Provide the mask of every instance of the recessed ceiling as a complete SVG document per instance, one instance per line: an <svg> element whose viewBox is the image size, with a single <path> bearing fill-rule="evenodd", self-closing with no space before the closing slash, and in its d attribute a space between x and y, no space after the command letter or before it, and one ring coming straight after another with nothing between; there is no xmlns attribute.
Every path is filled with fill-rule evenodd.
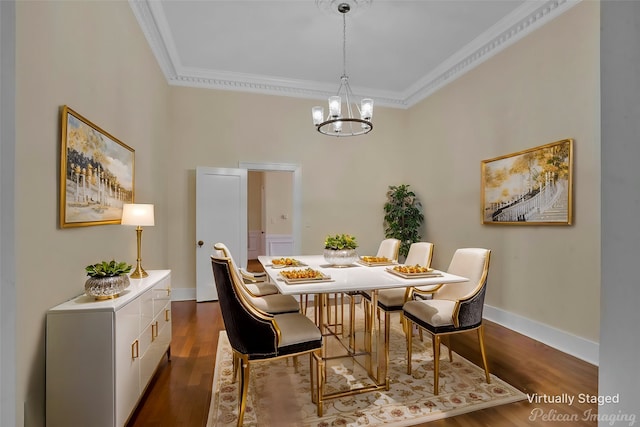
<svg viewBox="0 0 640 427"><path fill-rule="evenodd" d="M343 19L337 8L338 0L294 0L282 1L260 0L130 0L131 7L169 83L176 85L243 91L319 99L335 94L343 68ZM361 0L343 0L353 5L353 10L346 15L346 70L355 95L373 97L377 105L407 108L503 49L551 20L578 2L574 0L374 0L364 7Z"/></svg>

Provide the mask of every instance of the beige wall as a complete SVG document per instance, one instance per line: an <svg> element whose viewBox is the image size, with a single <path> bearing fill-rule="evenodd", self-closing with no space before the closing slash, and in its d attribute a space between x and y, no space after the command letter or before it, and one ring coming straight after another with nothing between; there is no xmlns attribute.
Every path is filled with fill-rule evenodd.
<svg viewBox="0 0 640 427"><path fill-rule="evenodd" d="M156 227L145 229L143 241L144 268L172 268L175 288L195 288L195 167L200 166L237 167L240 161L299 164L302 169L302 252L317 254L327 233L348 232L357 235L361 253L373 253L383 235L382 208L388 186L408 182L423 200L426 217L426 238L436 244L435 265L444 267L456 246L487 246L494 250L487 303L591 340L598 341L599 259L599 176L598 5L589 1L581 4L408 111L377 107L373 133L346 141L316 134L311 125L310 110L317 101L242 93L168 86L126 2L17 2L17 47L16 248L18 341L17 402L18 425L43 426L44 360L44 317L47 309L83 291L83 266L108 257L135 259L135 233L129 228L114 225L60 230L57 226L57 192L59 152L59 106L67 104L136 150L136 201L156 203ZM576 138L575 225L570 227L492 227L480 225L479 188L480 160L569 137Z"/></svg>
<svg viewBox="0 0 640 427"><path fill-rule="evenodd" d="M168 220L166 205L167 129L168 87L127 2L67 2L31 1L17 2L16 31L16 194L17 366L17 425L44 426L45 314L47 309L83 292L85 265L113 258L136 262L136 237L133 228L116 225L58 229L58 185L60 138L60 107L65 104L135 149L136 201L155 203L157 227L145 229L143 239L143 264L146 269L167 268L167 236L164 225Z"/></svg>
<svg viewBox="0 0 640 427"><path fill-rule="evenodd" d="M455 247L481 246L493 249L486 304L597 342L599 337L600 247L600 186L599 3L583 2L427 99L409 111L411 134L409 144L414 155L407 157L410 182L422 200L425 208L427 239L435 243L434 265L446 268ZM481 226L480 187L480 161L559 140L574 137L574 202L575 225L569 227L537 226Z"/></svg>
<svg viewBox="0 0 640 427"><path fill-rule="evenodd" d="M224 91L171 87L170 113L172 118L170 156L173 166L167 170L168 180L169 210L168 239L173 243L169 249L169 260L176 287L191 288L195 287L195 170L196 166L217 167L238 167L239 162L257 162L299 164L302 170L302 251L307 254L320 252L327 233L351 232L357 235L364 253L373 252L383 237L382 220L382 209L388 185L402 182L402 159L388 154L405 148L406 111L381 108L376 111L376 130L369 135L347 140L320 135L313 128L310 110L318 101Z"/></svg>

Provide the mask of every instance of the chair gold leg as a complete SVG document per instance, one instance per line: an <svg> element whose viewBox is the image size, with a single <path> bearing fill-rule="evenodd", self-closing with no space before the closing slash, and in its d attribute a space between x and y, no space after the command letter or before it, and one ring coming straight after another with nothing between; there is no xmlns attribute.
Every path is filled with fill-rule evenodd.
<svg viewBox="0 0 640 427"><path fill-rule="evenodd" d="M316 351L318 352L312 353L316 363L316 376L317 380L316 389L316 394L317 416L322 418L323 414L323 399L324 373L324 362L321 351Z"/></svg>
<svg viewBox="0 0 640 427"><path fill-rule="evenodd" d="M453 363L452 354L451 346L450 342L451 342L449 334L444 337L445 339L445 345L446 345L448 349L449 361Z"/></svg>
<svg viewBox="0 0 640 427"><path fill-rule="evenodd" d="M484 342L484 325L480 325L480 326L477 331L478 331L478 339L480 347L481 353L482 358L485 371L486 378L488 385L490 382L490 375L487 362L485 349Z"/></svg>
<svg viewBox="0 0 640 427"><path fill-rule="evenodd" d="M407 355L407 374L411 376L412 368L412 345L413 327L413 323L409 319L405 319L406 321L408 332L406 335Z"/></svg>
<svg viewBox="0 0 640 427"><path fill-rule="evenodd" d="M243 356L241 361L240 378L241 376L239 391L239 409L237 427L241 427L243 423L243 420L246 408L248 389L249 384L250 366L249 362L247 357Z"/></svg>
<svg viewBox="0 0 640 427"><path fill-rule="evenodd" d="M237 381L239 371L240 361L239 355L234 351L233 352L232 359L233 378L233 382Z"/></svg>
<svg viewBox="0 0 640 427"><path fill-rule="evenodd" d="M440 349L440 345L441 337L438 335L433 335L434 362L434 395L438 395L439 383L439 375Z"/></svg>

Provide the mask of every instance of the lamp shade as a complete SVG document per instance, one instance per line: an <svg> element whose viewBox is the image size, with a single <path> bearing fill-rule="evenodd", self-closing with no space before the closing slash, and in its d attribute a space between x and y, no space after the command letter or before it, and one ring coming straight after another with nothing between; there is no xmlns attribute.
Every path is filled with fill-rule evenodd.
<svg viewBox="0 0 640 427"><path fill-rule="evenodd" d="M121 222L122 225L145 226L155 226L154 215L154 204L124 204L123 207Z"/></svg>

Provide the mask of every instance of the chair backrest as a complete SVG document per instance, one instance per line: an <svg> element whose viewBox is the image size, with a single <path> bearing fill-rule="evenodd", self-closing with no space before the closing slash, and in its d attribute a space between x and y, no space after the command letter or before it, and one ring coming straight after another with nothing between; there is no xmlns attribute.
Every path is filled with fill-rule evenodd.
<svg viewBox="0 0 640 427"><path fill-rule="evenodd" d="M411 244L409 251L405 260L405 265L419 265L425 267L430 267L433 255L434 244L429 242L416 242Z"/></svg>
<svg viewBox="0 0 640 427"><path fill-rule="evenodd" d="M233 268L240 277L242 277L239 270L239 267L233 258L232 254L228 247L223 243L219 242L214 244L214 248L213 255L223 258L229 258L231 262Z"/></svg>
<svg viewBox="0 0 640 427"><path fill-rule="evenodd" d="M477 248L462 248L456 250L446 272L456 275L467 277L469 281L458 283L444 284L434 295L434 299L442 299L455 300L466 299L480 291L485 284L487 278L491 251L489 249Z"/></svg>
<svg viewBox="0 0 640 427"><path fill-rule="evenodd" d="M238 267L235 263L231 254L231 252L225 244L220 242L215 244L213 252L212 257L228 258L230 262L232 270L232 275L234 275L237 280L239 284L239 291L248 302L251 305L255 307L255 300L256 296L247 286L243 279L243 275Z"/></svg>
<svg viewBox="0 0 640 427"><path fill-rule="evenodd" d="M382 241L379 246L378 251L376 255L378 257L385 257L391 260L396 261L398 260L400 245L400 240L394 238L390 238Z"/></svg>
<svg viewBox="0 0 640 427"><path fill-rule="evenodd" d="M252 305L247 304L239 290L239 284L233 272L234 270L230 258L223 258L211 256L212 266L221 310L228 338L233 349L241 353L260 358L273 356L277 354L278 336L278 330L272 316L255 309Z"/></svg>

